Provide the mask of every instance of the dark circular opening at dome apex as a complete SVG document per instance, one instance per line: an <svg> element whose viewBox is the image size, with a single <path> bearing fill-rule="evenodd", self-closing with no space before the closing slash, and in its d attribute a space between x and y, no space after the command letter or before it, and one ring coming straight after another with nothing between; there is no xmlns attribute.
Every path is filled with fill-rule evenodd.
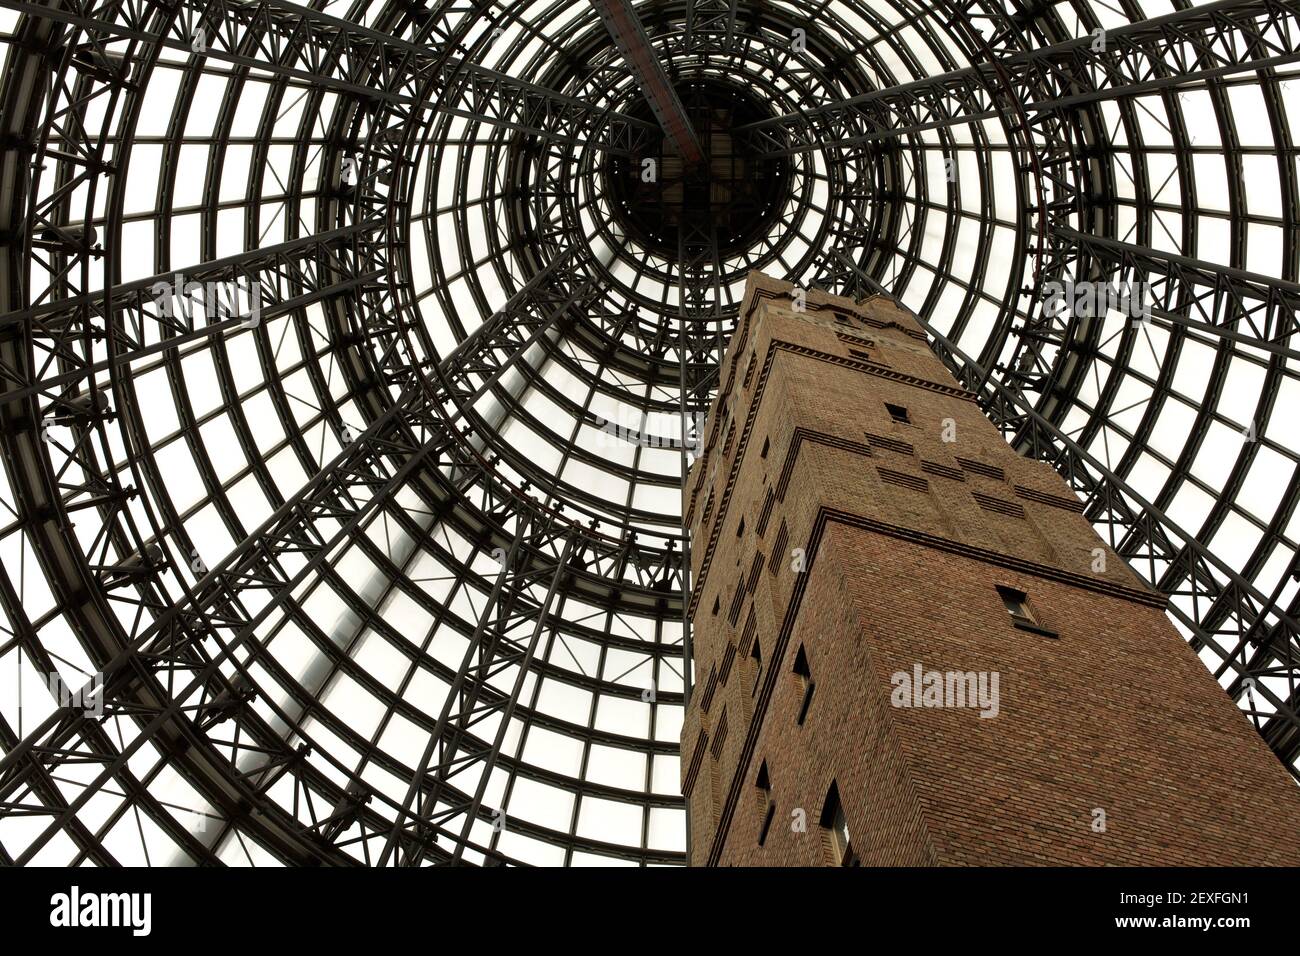
<svg viewBox="0 0 1300 956"><path fill-rule="evenodd" d="M705 152L706 162L690 171L661 135L651 138L642 152L632 156L611 156L605 167L606 188L613 215L635 240L659 254L678 259L683 223L702 228L705 238L714 231L717 248L724 255L751 247L770 231L788 200L790 189L790 163L787 157L767 156L756 150L747 137L733 135L733 129L774 115L756 96L737 84L714 79L678 81L675 88ZM652 112L645 100L638 100L626 112L653 122Z"/></svg>

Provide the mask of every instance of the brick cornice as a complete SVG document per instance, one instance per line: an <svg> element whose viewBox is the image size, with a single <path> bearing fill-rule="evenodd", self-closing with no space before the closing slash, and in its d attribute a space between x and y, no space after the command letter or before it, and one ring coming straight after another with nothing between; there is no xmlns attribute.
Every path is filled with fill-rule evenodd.
<svg viewBox="0 0 1300 956"><path fill-rule="evenodd" d="M923 546L977 560L981 562L1103 594L1162 610L1167 607L1168 600L1166 596L1146 588L1123 585L1106 579L1070 571L1054 566L1020 558L1014 556L847 512L823 508L818 515L841 524L912 542Z"/></svg>
<svg viewBox="0 0 1300 956"><path fill-rule="evenodd" d="M777 348L814 358L827 363L850 368L918 388L935 392L974 403L978 401L978 396L965 389L936 382L896 370L888 366L856 358L837 356L808 347L773 339L773 348Z"/></svg>
<svg viewBox="0 0 1300 956"><path fill-rule="evenodd" d="M1085 504L1077 498L1067 497L1051 494L1017 484L1013 490L1018 497L1030 500L1082 514L1086 509Z"/></svg>
<svg viewBox="0 0 1300 956"><path fill-rule="evenodd" d="M900 372L886 365L860 359L838 356L805 346L773 338L766 355L751 410L759 404L764 385L776 351L785 350L831 364L846 367L919 388L978 404L978 395L967 390ZM710 455L720 439L723 418L718 411L724 407L732 392L737 375L737 369L751 333L749 321L752 309L759 300L777 298L777 294L759 288L752 303L747 303L748 311L742 310L742 321L730 348L734 354L724 381L720 381L719 392L715 400L709 434L701 460ZM690 491L690 499L684 510L688 516L693 512L705 479L705 470L701 468ZM895 328L909 335L914 331L899 323L870 320L869 324L878 329Z"/></svg>
<svg viewBox="0 0 1300 956"><path fill-rule="evenodd" d="M874 453L867 443L853 441L837 436L802 427L796 427L792 434L790 445L779 476L774 486L774 491L779 501L783 501L799 454L804 443L816 444L834 448L865 457L873 457Z"/></svg>
<svg viewBox="0 0 1300 956"><path fill-rule="evenodd" d="M776 357L783 351L825 363L854 369L915 387L976 403L978 397L969 391L920 378L862 360L846 358L774 338L770 343L746 417L708 536L708 541L688 606L688 613L692 613L698 604L721 530L724 525L734 486L752 434L752 427L760 408ZM685 511L687 522L693 524L693 515L706 479L706 471L702 466L690 494L690 501ZM721 424L716 411L723 406L723 398L731 392L729 387L726 392L720 392L716 406L712 432L717 433ZM845 440L828 434L822 436L828 444ZM710 437L710 450L716 443L716 433ZM729 379L734 380L734 363ZM743 346L736 349L738 355L743 351ZM807 435L817 434L808 430Z"/></svg>

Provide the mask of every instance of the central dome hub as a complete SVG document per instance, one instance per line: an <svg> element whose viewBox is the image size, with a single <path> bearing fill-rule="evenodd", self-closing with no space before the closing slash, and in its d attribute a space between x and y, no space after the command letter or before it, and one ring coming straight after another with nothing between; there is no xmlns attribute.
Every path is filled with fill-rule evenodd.
<svg viewBox="0 0 1300 956"><path fill-rule="evenodd" d="M705 152L705 162L690 171L661 135L653 136L642 151L632 156L611 156L604 169L613 214L634 240L664 256L677 259L683 223L713 231L722 256L748 249L766 235L779 217L790 191L790 164L787 157L766 156L754 148L748 137L733 135L735 129L773 115L756 96L733 83L711 79L683 81L674 86ZM626 111L632 115L654 121L648 104L641 99Z"/></svg>

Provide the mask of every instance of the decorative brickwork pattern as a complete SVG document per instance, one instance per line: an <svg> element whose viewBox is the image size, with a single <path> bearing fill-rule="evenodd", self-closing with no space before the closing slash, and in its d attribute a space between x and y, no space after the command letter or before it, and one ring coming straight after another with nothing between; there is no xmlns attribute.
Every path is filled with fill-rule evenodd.
<svg viewBox="0 0 1300 956"><path fill-rule="evenodd" d="M1047 465L1018 457L932 353L914 319L884 296L857 303L809 291L806 312L795 313L787 285L756 275L751 278L702 453L683 492L692 533L694 670L706 683L689 703L682 731L683 779L689 789L703 770L716 785L688 791L694 865L818 865L854 860L866 865L1095 865L1300 864L1300 791L1166 618L1162 602L1094 533L1069 489ZM871 331L869 340L843 332L848 323ZM744 387L737 381L740 355L748 356Z"/></svg>

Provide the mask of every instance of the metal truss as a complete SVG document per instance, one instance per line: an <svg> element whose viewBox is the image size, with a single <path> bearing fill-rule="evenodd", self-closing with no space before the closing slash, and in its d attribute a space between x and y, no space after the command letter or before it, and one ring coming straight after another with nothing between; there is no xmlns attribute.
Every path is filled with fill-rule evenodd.
<svg viewBox="0 0 1300 956"><path fill-rule="evenodd" d="M418 33L421 43L373 30L285 0L175 0L143 6L118 1L69 0L66 11L23 2L6 4L25 13L42 15L97 35L88 48L106 77L112 77L118 60L112 42L128 39L326 88L369 106L401 104L421 111L436 109L547 139L590 144L599 149L627 152L641 143L653 125L587 99L569 96L492 70L453 54L448 32L433 18ZM443 96L449 101L437 104L430 98ZM156 19L160 10L168 15L162 23Z"/></svg>
<svg viewBox="0 0 1300 956"><path fill-rule="evenodd" d="M1143 284L1149 288L1151 311L1160 317L1213 332L1289 358L1300 358L1292 338L1297 331L1297 311L1300 307L1300 283L1277 278L1065 228L1059 228L1058 235L1073 258L1088 265L1077 265L1068 274L1090 277L1113 286Z"/></svg>
<svg viewBox="0 0 1300 956"><path fill-rule="evenodd" d="M557 529L556 515L519 524L509 550L501 550L501 570L473 638L467 644L465 655L420 761L407 796L377 863L383 866L397 847L405 865L417 864L423 859L430 831L458 818L463 820L451 859L456 863L461 858L482 803L489 776L502 747L511 714L518 705L526 675L536 653L545 622L574 555L575 538ZM543 600L534 607L521 607L519 593L537 571L529 571L524 540L531 550L544 551L563 537L563 544L551 569L543 571L543 579L549 581ZM447 799L450 780L469 770L478 778L469 798L444 808L439 803ZM498 717L497 729L490 742L475 743L467 736L471 727L493 717ZM513 670L509 693L487 696L483 691L495 677Z"/></svg>
<svg viewBox="0 0 1300 956"><path fill-rule="evenodd" d="M475 469L474 458L458 454L461 443L452 417L429 416L420 381L410 381L392 405L267 521L183 595L164 604L146 603L153 622L125 638L123 648L102 667L101 713L91 713L80 703L94 691L59 709L7 753L0 763L0 804L8 813L54 813L48 806L23 802L35 779L55 776L66 763L89 763L103 768L28 846L17 862L30 859L89 799L120 774L134 752L147 742L166 738L195 752L205 746L220 753L230 765L221 778L242 782L236 796L257 809L259 837L299 862L327 852L319 843L319 823L295 826L265 795L288 775L308 799L323 792L348 805L362 842L387 829L376 819L363 819L356 798L365 785L354 780L340 792L301 768L310 744L291 746L252 718L219 740L200 732L247 714L260 629L298 587L315 575L330 553L356 536L414 475L433 465L452 474ZM450 798L456 747L468 747L467 731L497 709L514 710L562 570L585 549L575 543L582 530L565 521L555 532L557 514L551 513L540 536L529 536L531 551L543 551L561 537L566 541L545 602L524 615L534 623L526 654L514 654L508 630L518 620L520 592L531 576L520 544L531 521L522 518L506 565L521 572L511 596L511 612L497 611L505 574L483 613L429 745L451 746L452 756L430 768L426 759L413 779L432 792L420 814L402 806L394 826L401 830L414 815L420 848L444 833L437 797ZM481 369L503 330L513 330L532 293L529 288L448 358L440 378ZM100 720L126 717L146 721L145 731L124 747L105 746L96 731ZM483 789L507 725L502 720L481 777L451 858L458 862L469 842L469 829L481 806ZM492 677L509 667L517 668L513 693L504 699L484 690ZM474 703L454 712L451 703L465 693ZM337 813L326 818L336 839L342 834ZM256 612L246 609L250 594L260 593ZM491 365L498 379L512 362ZM250 755L256 758L256 773L243 766ZM532 343L524 343L513 355L520 356ZM337 529L326 538L323 526Z"/></svg>
<svg viewBox="0 0 1300 956"><path fill-rule="evenodd" d="M737 0L700 0L686 4L683 18L682 49L684 53L697 55L709 49L726 52L733 48L737 30Z"/></svg>
<svg viewBox="0 0 1300 956"><path fill-rule="evenodd" d="M633 74L667 140L689 168L696 168L704 159L703 147L668 76L651 45L630 0L593 0L593 5Z"/></svg>
<svg viewBox="0 0 1300 956"><path fill-rule="evenodd" d="M163 301L173 302L173 296L160 301L153 287L178 275L186 282L206 286L242 281L264 291L278 282L292 282L306 287L296 296L263 295L261 319L266 320L302 310L307 305L334 302L367 293L387 272L382 259L370 258L367 268L347 269L346 265L357 261L352 251L359 248L372 255L381 247L374 237L383 232L378 219L366 219L361 224L332 229L304 240L258 250L143 281L115 286L100 292L81 293L65 288L55 302L37 302L6 317L11 329L26 323L29 341L37 341L51 328L55 335L71 338L78 327L83 333L98 332L98 322L108 315L115 355L108 362L86 363L93 370L119 370L163 352L179 352L203 338L219 339L235 328L249 327L243 316L225 320L213 311L206 292L199 292L197 301L180 295L175 312L165 311ZM375 479L381 469L379 460L368 453L370 440L390 441L381 430L368 430L353 443L355 457L338 459L323 466L325 504L319 508L311 484L287 503L279 514L283 526L257 528L214 574L226 575L223 585L199 592L196 604L205 613L210 613L206 600L225 601L237 591L247 595L258 588L281 584L278 595L288 595L290 582L303 577L272 580L260 564L255 574L240 560L243 548L251 548L259 560L272 561L279 550L292 546L292 553L301 556L308 543L318 545L307 570L327 574L329 545L352 538L369 512L359 511L338 536L314 541L303 541L304 526L342 517L335 497L343 492L327 483L334 479L360 482L378 494L367 500L367 507L392 507L398 489L437 451L432 441L409 443L399 449L386 445L388 451L414 451L388 484ZM300 861L329 853L316 845L317 839L284 819L284 811L244 787L243 792L220 801L213 792L208 794L221 817L237 822L241 833L249 833L284 859ZM89 754L112 754L111 743L89 724L99 725L100 720L81 719L70 709L61 712L64 723L51 724L25 736L28 743L22 753L10 752L7 765L17 773L6 781L9 791L26 786L18 781L40 779L45 786L40 795L54 807L61 805L41 760L59 763L74 747L47 748L41 734L80 735L79 745ZM229 770L208 768L207 778L217 783L238 770L240 761L258 753L268 755L264 765L259 765L258 782L270 787L279 786L286 778L280 767L298 766L294 773L301 774L306 788L323 783L318 771L305 768L307 748L287 749L280 743L288 735L270 729L264 720L259 727L250 716L249 727L241 727L234 733L234 742L221 741L217 749L229 742L231 766ZM649 589L654 585L653 603L663 604L663 590L674 588L676 571L662 560L653 567L647 567L640 552L631 555L623 542L606 541L597 554L587 547L570 547L570 552L588 572L587 577L598 581L604 575ZM195 707L204 712L193 722L204 732L223 723L222 715L262 696L252 687L255 682L245 673L233 676L231 685L210 689L203 681L192 683L171 698L173 705L158 718L171 727L192 693L199 700ZM504 309L495 323L480 328L480 334L470 340L482 346L482 353L466 347L456 350L456 361L464 363L455 374L458 381L470 382L482 369L486 390L510 364L493 351L509 344L512 335L523 327L518 310ZM339 792L326 787L327 803L338 808L325 816L312 812L318 821L309 828L330 834L332 840L366 822L361 796L365 786L355 781ZM156 544L144 543L133 553L143 556L139 560L130 558L106 569L119 587L152 586L154 577L170 567L179 567L170 557L161 554ZM382 170L371 169L358 178L338 176L331 187L343 199L373 208L382 207L386 197L374 189L400 181L396 176L385 177ZM206 618L191 608L197 619L178 611L184 624L196 628L199 624L232 627L241 622L246 627L230 645L214 639L223 654L209 661L203 674L212 682L215 667L248 639L253 623L224 617ZM440 501L464 497L486 468L481 456L472 455L459 462L449 462L447 467L457 478L448 481ZM85 376L85 371L62 372L52 380L48 377L34 384L17 371L7 376L14 387L11 397L31 399L42 389L60 388ZM125 757L113 757L107 771L61 810L63 821L72 819L79 808L103 790L106 780L122 778ZM430 397L417 383L410 383L408 389L389 401L389 409L375 421L404 420L415 413L408 407L413 388L425 403ZM111 681L105 690L112 702L107 706L109 722L135 711L130 702L119 705L119 686ZM506 510L515 500L504 488L497 495L500 506L486 511L496 522L509 521ZM396 127L387 121L376 138L388 144L387 169L399 169L390 134ZM253 806L260 819L263 810L273 824L249 828L244 819L245 806ZM31 858L60 827L45 829L40 837L28 844L22 858ZM163 724L151 723L142 740L152 746L167 736ZM185 601L160 595L144 608L183 608ZM94 835L79 832L80 844L106 862ZM137 784L125 788L143 803L148 790ZM207 855L209 851L187 838L187 850L196 855ZM270 722L293 726L294 718L285 712ZM54 411L59 425L67 425L71 420L61 407ZM329 283L322 281L331 269L344 274L340 281ZM529 295L548 291L539 281L528 284ZM105 668L114 676L122 657L112 657ZM206 712L207 697L222 703L211 714ZM473 397L453 390L440 396L451 399ZM439 835L439 828L425 828L423 839ZM63 357L72 351L61 341L56 351ZM322 260L319 272L310 268L313 256ZM147 812L166 816L159 806L150 804ZM82 251L88 259L97 251L87 245ZM97 407L93 408L111 419L116 413ZM106 641L106 647L120 646L124 639ZM172 828L177 838L188 836L183 829ZM373 829L382 829L382 825L372 820L368 822ZM137 624L148 620L144 615L136 615ZM463 446L461 434L450 439ZM16 768L25 759L29 762L22 771ZM237 743L241 736L249 743L242 747ZM185 726L193 738L196 734L192 726ZM264 620L268 608L264 605L260 619ZM212 764L210 755L204 754L205 763ZM430 414L429 406L423 405L425 417ZM529 560L535 560L535 552L529 551ZM311 852L302 848L307 845L315 846ZM314 790L319 801L322 789ZM479 687L474 693L488 694ZM73 70L80 61L73 58ZM462 843L456 857L464 851Z"/></svg>
<svg viewBox="0 0 1300 956"><path fill-rule="evenodd" d="M347 294L378 278L378 270L357 269L348 256L350 239L380 226L378 220L297 239L104 289L42 301L0 317L0 329L21 330L34 346L34 362L29 369L16 364L0 366L4 402L38 399L45 417L64 423L74 419L90 424L100 413L92 413L84 401L99 377L112 379L114 371L169 350L183 349L202 339L227 335L234 329L251 328L317 301ZM88 353L82 347L91 335L97 347Z"/></svg>
<svg viewBox="0 0 1300 956"><path fill-rule="evenodd" d="M1008 28L987 30L989 49L1008 51L990 62L824 104L758 122L746 128L761 148L782 153L822 149L827 141L848 144L899 138L956 125L992 119L1001 115L1005 90L1050 92L1016 100L1030 117L1180 86L1207 79L1290 64L1300 59L1300 6L1287 0L1242 4L1233 0L1222 0L1122 27L1105 30L1044 47L1023 48L1022 33ZM952 14L997 24L978 0L951 4Z"/></svg>
<svg viewBox="0 0 1300 956"><path fill-rule="evenodd" d="M1204 4L1148 19L1137 4L940 2L755 4L715 0L617 5L640 26L621 52L594 7L473 2L357 4L344 15L278 0L2 1L22 17L5 46L0 221L0 680L18 680L24 706L0 712L0 863L260 862L393 865L682 861L675 719L690 692L689 549L678 506L697 413L709 407L746 272L755 269L853 295L888 289L928 323L933 345L1015 447L1058 468L1116 551L1165 594L1186 637L1292 773L1300 756L1294 532L1300 453L1279 429L1294 391L1300 185L1284 88L1300 55L1299 5L1281 0ZM646 98L673 124L663 85L694 81L737 85L771 105L772 116L731 133L789 161L789 189L753 247L724 252L708 222L689 222L675 255L634 242L611 204L609 156L636 156L661 134L634 110ZM1149 321L1047 313L1048 283L1146 284ZM1213 435L1252 433L1227 475L1208 474ZM1275 507L1254 509L1263 461L1291 466ZM1245 413L1232 401L1244 372L1260 385ZM1170 450L1168 414L1186 408L1183 446ZM1209 161L1223 165L1223 189L1200 173ZM1261 179L1275 179L1276 202L1260 205ZM1263 121L1238 121L1247 94ZM1189 490L1210 504L1187 520ZM1185 385L1193 354L1206 383ZM1245 527L1250 553L1229 552Z"/></svg>
<svg viewBox="0 0 1300 956"><path fill-rule="evenodd" d="M362 434L286 506L184 596L159 609L151 624L127 638L122 649L102 666L101 716L140 720L145 730L124 746L114 747L98 734L98 715L84 706L62 706L0 760L0 797L7 812L51 815L52 821L16 860L29 859L101 789L120 775L132 756L142 745L164 741L206 763L235 797L252 805L251 826L292 859L310 860L323 850L266 798L266 791L300 764L305 751L283 742L269 750L262 734L234 732L228 741L196 733L195 722L216 726L248 703L249 660L241 651L256 640L257 629L276 608L275 595L286 595L309 576L329 550L358 532L371 511L380 506L437 447L435 439L417 421L402 422L398 412L409 404L409 397ZM62 766L88 763L95 773L77 796L56 807L26 802L33 778L54 777ZM306 560L292 577L280 568L278 557L290 551ZM250 593L261 591L273 596L254 614L244 610ZM320 518L337 522L338 532L328 540L319 537ZM419 429L406 436L392 430L398 423ZM403 463L381 479L390 457ZM249 755L256 760L256 771L250 774L243 764Z"/></svg>

